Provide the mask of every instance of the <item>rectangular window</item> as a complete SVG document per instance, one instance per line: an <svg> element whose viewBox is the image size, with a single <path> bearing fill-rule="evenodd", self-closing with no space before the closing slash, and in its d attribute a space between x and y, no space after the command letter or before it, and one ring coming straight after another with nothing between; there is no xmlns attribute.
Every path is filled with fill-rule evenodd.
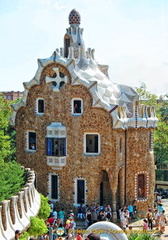
<svg viewBox="0 0 168 240"><path fill-rule="evenodd" d="M47 138L47 156L58 156L56 157L66 156L66 138Z"/></svg>
<svg viewBox="0 0 168 240"><path fill-rule="evenodd" d="M80 179L81 180L77 180L77 204L82 204L80 203L84 204L85 202L85 181Z"/></svg>
<svg viewBox="0 0 168 240"><path fill-rule="evenodd" d="M36 133L34 132L28 132L28 149L31 150L36 150Z"/></svg>
<svg viewBox="0 0 168 240"><path fill-rule="evenodd" d="M78 115L76 116L81 115L83 114L83 100L82 99L74 98L76 99L72 99L72 114L74 115Z"/></svg>
<svg viewBox="0 0 168 240"><path fill-rule="evenodd" d="M58 176L56 175L51 175L51 199L58 199Z"/></svg>
<svg viewBox="0 0 168 240"><path fill-rule="evenodd" d="M85 153L99 153L100 151L99 135L97 134L86 134L85 137Z"/></svg>
<svg viewBox="0 0 168 240"><path fill-rule="evenodd" d="M145 198L146 196L146 179L144 174L139 174L137 179L138 189L138 198Z"/></svg>
<svg viewBox="0 0 168 240"><path fill-rule="evenodd" d="M44 100L42 99L38 99L38 113L44 113Z"/></svg>
<svg viewBox="0 0 168 240"><path fill-rule="evenodd" d="M74 100L74 113L81 113L81 100Z"/></svg>

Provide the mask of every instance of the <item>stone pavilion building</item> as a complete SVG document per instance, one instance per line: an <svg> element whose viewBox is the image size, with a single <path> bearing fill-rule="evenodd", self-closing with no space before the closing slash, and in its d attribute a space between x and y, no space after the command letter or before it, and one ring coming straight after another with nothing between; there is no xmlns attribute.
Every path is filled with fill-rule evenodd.
<svg viewBox="0 0 168 240"><path fill-rule="evenodd" d="M98 64L94 56L94 50L90 48L86 49L83 38L83 31L80 27L81 16L74 8L69 15L69 25L64 36L64 46L53 53L51 57L44 59L38 59L38 68L34 77L31 81L23 83L25 89L21 101L13 106L13 113L10 124L16 128L17 156L17 161L26 167L34 169L36 173L36 183L38 191L66 208L73 205L97 203L104 206L110 204L113 210L113 221L116 221L116 213L120 205L132 203L135 199L139 214L146 212L147 206L153 204L154 196L155 168L153 150L153 132L157 122L154 109L140 104L138 94L129 86L113 83L108 76L108 66Z"/></svg>

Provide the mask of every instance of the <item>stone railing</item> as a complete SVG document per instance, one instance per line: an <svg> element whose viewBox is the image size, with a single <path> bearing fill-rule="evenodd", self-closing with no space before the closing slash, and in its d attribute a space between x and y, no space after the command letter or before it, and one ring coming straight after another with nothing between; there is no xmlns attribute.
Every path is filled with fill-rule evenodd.
<svg viewBox="0 0 168 240"><path fill-rule="evenodd" d="M5 201L0 202L0 240L10 240L14 239L15 231L15 230L19 229L21 231L26 230L28 226L29 228L30 222L30 218L31 216L35 216L37 215L40 208L40 195L35 188L35 173L29 169L26 169L27 173L27 182L25 186L17 195L13 196L8 200L3 200Z"/></svg>

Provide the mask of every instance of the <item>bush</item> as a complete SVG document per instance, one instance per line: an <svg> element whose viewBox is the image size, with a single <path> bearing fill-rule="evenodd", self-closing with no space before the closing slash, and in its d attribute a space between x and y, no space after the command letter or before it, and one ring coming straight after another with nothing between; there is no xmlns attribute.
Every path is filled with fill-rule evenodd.
<svg viewBox="0 0 168 240"><path fill-rule="evenodd" d="M30 236L32 236L36 237L43 234L48 232L48 228L47 228L45 223L43 219L39 219L38 217L30 217L31 226L29 227L28 231L27 231Z"/></svg>
<svg viewBox="0 0 168 240"><path fill-rule="evenodd" d="M49 217L50 213L50 207L48 203L48 197L44 197L41 193L40 195L41 199L41 204L40 209L38 214L38 218L45 220Z"/></svg>
<svg viewBox="0 0 168 240"><path fill-rule="evenodd" d="M152 235L153 234L147 233L131 233L127 235L128 239L129 240L156 240L157 238Z"/></svg>

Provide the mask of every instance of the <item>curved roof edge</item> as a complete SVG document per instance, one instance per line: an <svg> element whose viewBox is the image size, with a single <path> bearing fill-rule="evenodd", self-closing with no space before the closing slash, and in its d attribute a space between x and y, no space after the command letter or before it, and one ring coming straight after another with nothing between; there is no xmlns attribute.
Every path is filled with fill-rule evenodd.
<svg viewBox="0 0 168 240"><path fill-rule="evenodd" d="M142 110L140 106L135 106L137 105L138 97L137 93L131 88L127 86L115 84L109 79L100 70L96 61L89 55L89 59L83 58L76 59L68 58L63 58L56 50L52 55L52 56L46 59L38 59L38 68L35 75L33 79L28 82L23 83L25 89L21 101L16 104L12 104L13 111L12 115L10 119L10 124L15 127L15 122L17 111L22 107L26 106L28 91L34 86L40 84L41 73L46 66L52 63L57 63L67 68L70 73L72 78L70 83L73 85L82 85L86 87L92 96L93 99L92 104L93 107L102 108L106 110L112 117L113 122L112 125L113 128L118 129L137 128L142 127L146 128L151 127L156 128L157 119L155 116L155 112L153 107L149 107L148 109ZM142 116L138 115L139 111L143 112ZM128 109L131 103L132 107L132 110ZM130 115L128 118L128 113Z"/></svg>

